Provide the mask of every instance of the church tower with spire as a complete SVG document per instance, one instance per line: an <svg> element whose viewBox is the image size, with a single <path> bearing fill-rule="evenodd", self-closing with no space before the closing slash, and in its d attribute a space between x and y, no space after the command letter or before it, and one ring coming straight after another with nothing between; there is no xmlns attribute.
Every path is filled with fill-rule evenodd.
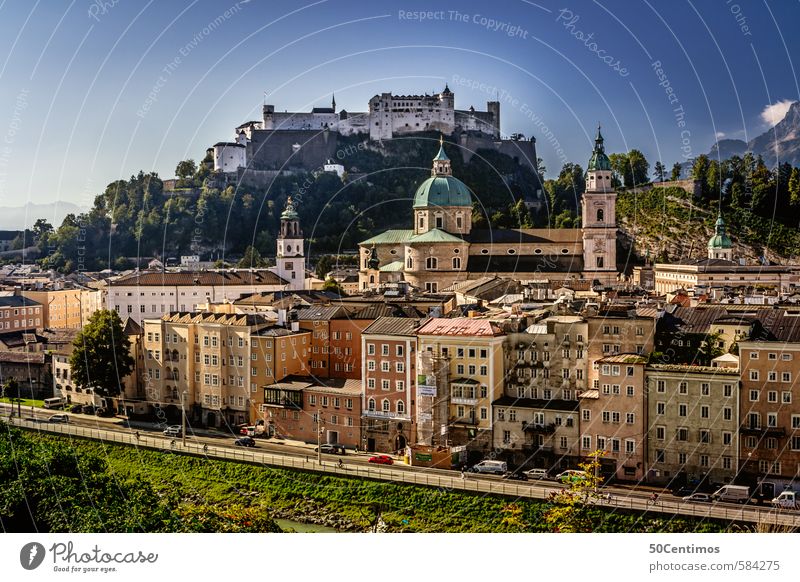
<svg viewBox="0 0 800 582"><path fill-rule="evenodd" d="M276 264L275 273L289 283L287 290L303 290L305 286L305 263L303 234L300 226L298 214L291 196L289 196L285 208L280 217L281 224L277 244Z"/></svg>
<svg viewBox="0 0 800 582"><path fill-rule="evenodd" d="M588 165L586 177L586 190L582 196L581 207L583 238L584 271L587 277L606 283L614 282L617 276L616 259L616 240L617 230L615 210L616 196L612 179L612 171L610 161L604 150L604 140L598 125L594 149Z"/></svg>

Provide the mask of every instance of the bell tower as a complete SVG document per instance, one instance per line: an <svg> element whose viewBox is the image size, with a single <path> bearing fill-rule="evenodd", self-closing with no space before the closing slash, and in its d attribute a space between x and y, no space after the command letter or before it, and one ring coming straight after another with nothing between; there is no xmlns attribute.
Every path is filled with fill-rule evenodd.
<svg viewBox="0 0 800 582"><path fill-rule="evenodd" d="M281 222L280 231L277 241L276 268L275 273L290 284L286 287L291 290L303 290L305 286L305 265L303 232L300 227L299 219L291 195L287 200L286 206L280 218Z"/></svg>
<svg viewBox="0 0 800 582"><path fill-rule="evenodd" d="M586 180L586 190L583 195L581 203L583 242L584 271L588 277L608 283L615 281L617 272L616 263L616 238L617 230L615 210L616 196L612 180L612 173L610 161L604 150L604 140L598 125L594 149L588 165Z"/></svg>

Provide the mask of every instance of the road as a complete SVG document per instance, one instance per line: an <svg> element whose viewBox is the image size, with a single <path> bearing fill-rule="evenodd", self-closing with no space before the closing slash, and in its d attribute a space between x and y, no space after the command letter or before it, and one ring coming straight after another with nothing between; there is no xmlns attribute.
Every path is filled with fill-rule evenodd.
<svg viewBox="0 0 800 582"><path fill-rule="evenodd" d="M23 409L23 419L12 418L13 424L23 429L68 435L150 449L247 463L413 484L439 488L533 499L545 499L554 491L560 490L563 485L554 481L509 481L496 476L468 474L464 476L451 470L413 467L398 462L390 466L370 464L366 454L322 455L322 463L318 464L313 448L257 439L257 446L253 448L233 446L233 437L195 433L183 445L180 438L174 439L167 437L151 425L151 429L123 426L125 421L70 414L70 423L51 423L46 420L53 412L40 410L33 414ZM603 488L602 493L611 495L611 502L596 500L592 502L613 509L635 510L666 516L678 515L734 521L800 527L800 513L751 505L687 503L676 497L663 494L655 505L650 502L651 492L614 486ZM337 466L340 459L343 463L342 467Z"/></svg>

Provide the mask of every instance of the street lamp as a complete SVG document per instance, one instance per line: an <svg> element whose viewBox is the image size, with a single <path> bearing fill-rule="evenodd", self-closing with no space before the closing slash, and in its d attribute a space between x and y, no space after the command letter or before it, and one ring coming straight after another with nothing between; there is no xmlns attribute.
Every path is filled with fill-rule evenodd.
<svg viewBox="0 0 800 582"><path fill-rule="evenodd" d="M317 461L321 466L321 436L325 428L322 425L322 411L317 412Z"/></svg>
<svg viewBox="0 0 800 582"><path fill-rule="evenodd" d="M181 434L182 436L182 444L185 448L186 442L186 416L184 402L186 394L187 396L187 391L184 390L181 394L181 404L182 426Z"/></svg>

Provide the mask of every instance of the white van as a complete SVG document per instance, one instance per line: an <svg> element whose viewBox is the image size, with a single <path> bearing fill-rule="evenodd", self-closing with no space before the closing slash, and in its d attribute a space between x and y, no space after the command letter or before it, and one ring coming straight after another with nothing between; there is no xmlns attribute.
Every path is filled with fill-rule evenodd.
<svg viewBox="0 0 800 582"><path fill-rule="evenodd" d="M749 487L736 485L725 485L712 494L712 499L725 502L734 502L743 504L748 502L750 495Z"/></svg>
<svg viewBox="0 0 800 582"><path fill-rule="evenodd" d="M43 404L44 408L51 409L58 409L63 408L66 402L64 398L60 397L54 397L50 398L44 399Z"/></svg>
<svg viewBox="0 0 800 582"><path fill-rule="evenodd" d="M800 497L795 491L784 491L777 497L772 499L771 504L778 508L795 510L800 509Z"/></svg>
<svg viewBox="0 0 800 582"><path fill-rule="evenodd" d="M489 460L485 460L478 463L471 468L471 472L480 473L497 474L502 475L507 472L507 463L503 461Z"/></svg>

